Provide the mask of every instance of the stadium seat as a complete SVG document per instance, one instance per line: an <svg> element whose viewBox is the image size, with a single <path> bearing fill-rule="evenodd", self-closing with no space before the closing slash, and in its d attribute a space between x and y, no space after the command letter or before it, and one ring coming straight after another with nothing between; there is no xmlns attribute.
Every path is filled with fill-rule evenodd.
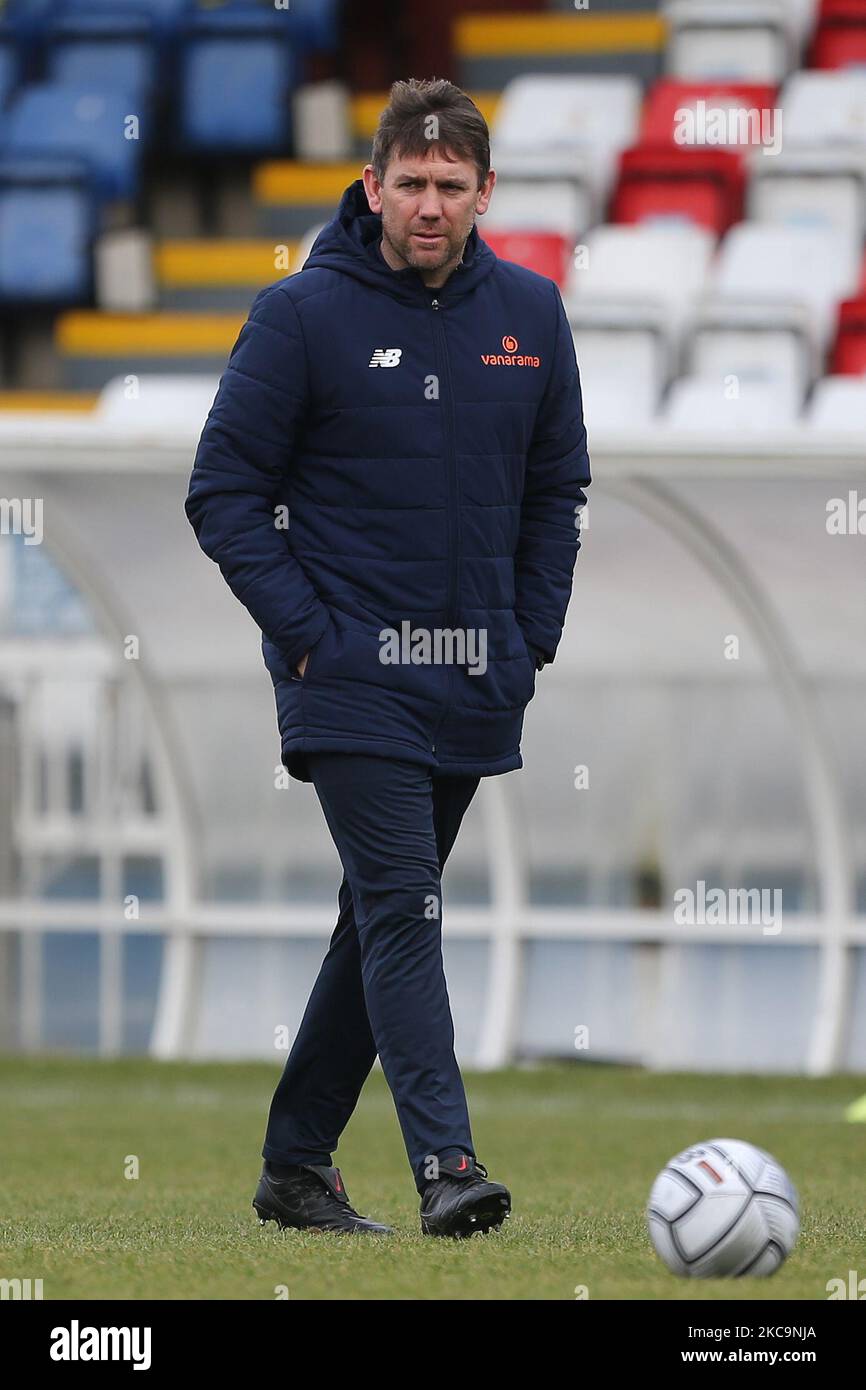
<svg viewBox="0 0 866 1390"><path fill-rule="evenodd" d="M778 314L775 322L768 316L765 306L755 305L750 313L746 306L700 306L685 340L683 355L689 375L719 379L734 377L740 380L761 381L781 380L791 382L803 393L820 367L820 349L799 315Z"/></svg>
<svg viewBox="0 0 866 1390"><path fill-rule="evenodd" d="M770 0L748 0L744 3L728 0L676 0L664 8L669 30L665 70L675 78L693 81L701 81L721 78L746 82L779 83L797 61L799 42L798 25L790 8Z"/></svg>
<svg viewBox="0 0 866 1390"><path fill-rule="evenodd" d="M742 304L750 314L755 306L763 310L769 322L776 310L804 310L819 343L827 341L837 302L851 293L856 285L859 268L859 244L830 229L744 222L731 229L722 244L709 287L709 298L732 305Z"/></svg>
<svg viewBox="0 0 866 1390"><path fill-rule="evenodd" d="M822 0L816 27L809 53L808 66L817 69L835 69L858 65L866 66L866 10L860 0Z"/></svg>
<svg viewBox="0 0 866 1390"><path fill-rule="evenodd" d="M578 312L591 304L614 304L631 306L640 316L648 309L661 310L672 318L681 315L704 288L715 241L711 233L690 223L671 227L653 225L603 226L593 229L586 238L585 265L579 255L566 286L566 302Z"/></svg>
<svg viewBox="0 0 866 1390"><path fill-rule="evenodd" d="M629 324L618 325L612 320L594 322L589 315L573 324L573 334L586 410L592 407L598 421L607 425L617 410L615 399L619 397L618 415L621 420L626 409L630 419L646 422L655 414L669 372L669 355L661 334L651 329ZM596 413L596 405L601 396L604 402Z"/></svg>
<svg viewBox="0 0 866 1390"><path fill-rule="evenodd" d="M341 0L293 0L287 11L293 27L290 31L291 38L303 45L326 51L333 51L338 46L340 37Z"/></svg>
<svg viewBox="0 0 866 1390"><path fill-rule="evenodd" d="M861 441L866 433L866 377L858 378L847 376L839 377L830 375L818 382L805 417L805 422L809 428L837 432L854 432Z"/></svg>
<svg viewBox="0 0 866 1390"><path fill-rule="evenodd" d="M570 179L582 187L591 206L592 218L582 217L584 225L597 218L608 195L613 180L618 152L635 141L641 94L639 83L632 78L617 76L518 76L505 87L491 134L492 159L497 172L508 177Z"/></svg>
<svg viewBox="0 0 866 1390"><path fill-rule="evenodd" d="M776 85L724 81L687 82L665 79L656 83L648 94L640 125L640 144L674 143L678 145L701 144L740 146L756 145L761 138L762 114L774 110L776 102ZM702 120L701 113L708 115L718 111L733 113L728 118L731 127L722 131L728 138L719 139L714 128ZM687 125L684 113L691 113L691 119Z"/></svg>
<svg viewBox="0 0 866 1390"><path fill-rule="evenodd" d="M20 64L19 55L11 35L0 32L0 113L7 104L17 84L19 78Z"/></svg>
<svg viewBox="0 0 866 1390"><path fill-rule="evenodd" d="M295 268L302 268L311 253L316 240L326 224L322 223L316 223L307 227L299 239L296 246L294 264Z"/></svg>
<svg viewBox="0 0 866 1390"><path fill-rule="evenodd" d="M233 11L220 11L200 20L187 36L181 61L179 108L180 142L187 150L201 152L277 152L290 148L291 120L290 96L298 80L296 56L278 22L265 12L249 10L240 15Z"/></svg>
<svg viewBox="0 0 866 1390"><path fill-rule="evenodd" d="M622 375L597 377L590 373L584 376L581 366L581 378L584 391L584 418L591 439L595 430L646 433L647 427L652 424L656 411L656 402L649 382L641 376L633 377Z"/></svg>
<svg viewBox="0 0 866 1390"><path fill-rule="evenodd" d="M292 103L294 147L297 157L306 162L349 160L353 151L352 111L349 91L346 84L336 79L303 84L295 89Z"/></svg>
<svg viewBox="0 0 866 1390"><path fill-rule="evenodd" d="M192 413L204 420L213 402L219 382L219 374L198 374L166 375L143 373L139 378L137 396L130 398L128 379L123 375L109 379L100 391L93 418L104 428L121 433L129 432L132 420L135 431L169 429L175 422L182 427L190 418Z"/></svg>
<svg viewBox="0 0 866 1390"><path fill-rule="evenodd" d="M866 232L866 148L861 152L850 149L820 148L784 149L772 158L753 157L747 192L747 206L749 219L799 225L831 228L856 241L861 240Z"/></svg>
<svg viewBox="0 0 866 1390"><path fill-rule="evenodd" d="M733 386L720 377L683 377L674 383L660 421L662 425L673 430L711 437L717 434L746 433L775 434L779 429L796 425L802 399L794 383L786 381L743 381Z"/></svg>
<svg viewBox="0 0 866 1390"><path fill-rule="evenodd" d="M143 95L153 88L156 60L153 28L148 13L106 8L95 15L87 13L60 16L50 28L46 37L48 78L54 82L93 88L119 88L125 93Z"/></svg>
<svg viewBox="0 0 866 1390"><path fill-rule="evenodd" d="M497 230L485 227L479 231L482 237L500 259L516 263L554 280L561 289L564 285L568 274L573 253L573 240L551 232L533 232Z"/></svg>
<svg viewBox="0 0 866 1390"><path fill-rule="evenodd" d="M489 230L552 232L574 239L588 226L589 210L584 199L575 184L566 180L522 180L506 176L498 177L491 203L478 224L483 236Z"/></svg>
<svg viewBox="0 0 866 1390"><path fill-rule="evenodd" d="M742 158L732 151L703 148L680 148L667 144L638 146L623 152L620 157L618 180L611 206L610 219L614 222L631 223L652 220L684 219L705 227L718 236L742 218L745 176Z"/></svg>
<svg viewBox="0 0 866 1390"><path fill-rule="evenodd" d="M3 12L4 21L14 30L17 39L28 45L41 30L42 26L55 15L57 7L57 0L6 0Z"/></svg>
<svg viewBox="0 0 866 1390"><path fill-rule="evenodd" d="M96 180L99 193L104 198L132 197L137 193L141 140L123 138L124 123L135 103L117 91L98 90L91 87L74 87L61 84L39 84L22 88L11 105L5 128L5 154L17 156L32 154L58 156L65 155L87 160Z"/></svg>
<svg viewBox="0 0 866 1390"><path fill-rule="evenodd" d="M866 372L866 294L843 301L839 306L835 341L830 356L830 371L839 375L858 375Z"/></svg>
<svg viewBox="0 0 866 1390"><path fill-rule="evenodd" d="M191 7L191 0L61 0L64 17L86 17L95 19L105 17L111 18L123 13L143 16L159 30L172 31L186 18ZM59 6L53 3L52 9L56 11Z"/></svg>
<svg viewBox="0 0 866 1390"><path fill-rule="evenodd" d="M292 0L277 13L289 39L297 45L326 51L334 50L339 41L340 0ZM262 10L264 0L197 0L199 10L209 15L219 11L242 14L251 10Z"/></svg>
<svg viewBox="0 0 866 1390"><path fill-rule="evenodd" d="M705 283L715 238L711 233L688 222L671 226L648 223L635 226L602 226L589 233L564 291L564 299L572 328L591 360L613 363L619 350L634 369L629 379L636 378L640 363L649 374L644 379L648 402L654 404L662 387L673 372L681 351L681 339Z"/></svg>
<svg viewBox="0 0 866 1390"><path fill-rule="evenodd" d="M71 161L30 159L26 161L0 158L0 305L71 304L86 301L92 286L91 247L95 229L95 206L86 168Z"/></svg>
<svg viewBox="0 0 866 1390"><path fill-rule="evenodd" d="M852 69L838 71L800 71L793 74L786 83L781 94L782 121L786 150L802 146L847 147L866 148L866 70Z"/></svg>

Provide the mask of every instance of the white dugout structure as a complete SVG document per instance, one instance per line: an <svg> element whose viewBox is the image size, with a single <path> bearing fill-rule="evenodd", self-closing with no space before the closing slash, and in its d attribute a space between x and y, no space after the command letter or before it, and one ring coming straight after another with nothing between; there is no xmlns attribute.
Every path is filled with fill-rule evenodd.
<svg viewBox="0 0 866 1390"><path fill-rule="evenodd" d="M866 1068L866 538L857 531L857 489L864 477L863 434L801 425L776 431L595 430L588 400L593 483L564 638L526 713L522 771L483 780L445 873L444 950L461 1063L485 1067L548 1055L681 1069L825 1073ZM272 685L261 659L258 630L197 545L182 510L194 448L217 381L212 378L141 378L133 400L123 380L108 384L93 415L0 415L0 999L3 1048L149 1052L156 1057L274 1058L278 1029L292 1038L335 922L340 867L313 789L281 775ZM779 890L783 914L771 930L759 920L680 922L675 894L709 888ZM837 535L826 525L832 498L844 502L849 526ZM17 532L41 504L42 542Z"/></svg>

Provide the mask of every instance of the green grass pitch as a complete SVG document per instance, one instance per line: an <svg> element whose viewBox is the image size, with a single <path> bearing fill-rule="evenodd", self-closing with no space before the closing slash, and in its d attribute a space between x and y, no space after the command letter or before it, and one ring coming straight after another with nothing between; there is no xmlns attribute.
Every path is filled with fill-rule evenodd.
<svg viewBox="0 0 866 1390"><path fill-rule="evenodd" d="M866 1128L844 1121L844 1106L866 1090L866 1076L838 1075L827 1079L659 1073L575 1063L465 1074L478 1157L513 1192L514 1214L501 1231L458 1243L421 1236L415 1192L390 1095L378 1068L371 1076L336 1156L355 1208L396 1226L393 1238L305 1234L260 1227L250 1204L261 1166L259 1145L279 1066L7 1057L0 1060L0 1277L42 1278L44 1299L394 1299L573 1300L582 1288L591 1299L826 1299L828 1279L866 1276ZM766 1148L786 1167L800 1193L802 1232L795 1251L781 1271L768 1280L704 1281L678 1279L667 1272L650 1247L642 1211L653 1179L668 1157L693 1142L717 1136L742 1138ZM138 1157L139 1177L124 1177L128 1155Z"/></svg>

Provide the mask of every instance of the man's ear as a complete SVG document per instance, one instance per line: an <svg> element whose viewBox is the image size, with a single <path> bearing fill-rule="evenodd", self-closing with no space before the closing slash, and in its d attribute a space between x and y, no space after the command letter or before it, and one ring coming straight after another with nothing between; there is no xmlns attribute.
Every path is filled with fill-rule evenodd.
<svg viewBox="0 0 866 1390"><path fill-rule="evenodd" d="M479 190L476 202L476 214L483 215L488 208L495 184L496 180L496 176L495 171L491 168L486 179Z"/></svg>
<svg viewBox="0 0 866 1390"><path fill-rule="evenodd" d="M368 164L364 169L362 175L366 195L371 212L379 214L382 210L381 185L374 172L372 166Z"/></svg>

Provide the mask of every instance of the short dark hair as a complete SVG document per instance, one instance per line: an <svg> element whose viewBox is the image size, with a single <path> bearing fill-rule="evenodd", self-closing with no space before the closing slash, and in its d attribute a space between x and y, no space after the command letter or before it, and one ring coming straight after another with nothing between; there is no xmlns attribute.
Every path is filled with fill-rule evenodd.
<svg viewBox="0 0 866 1390"><path fill-rule="evenodd" d="M435 78L422 80L413 78L394 83L390 89L388 105L381 114L373 141L370 161L377 179L382 183L388 165L393 157L423 157L434 143L460 158L474 162L478 170L479 189L486 179L490 168L490 140L488 126L481 112L468 95L449 81ZM430 133L429 117L436 117L435 138Z"/></svg>

